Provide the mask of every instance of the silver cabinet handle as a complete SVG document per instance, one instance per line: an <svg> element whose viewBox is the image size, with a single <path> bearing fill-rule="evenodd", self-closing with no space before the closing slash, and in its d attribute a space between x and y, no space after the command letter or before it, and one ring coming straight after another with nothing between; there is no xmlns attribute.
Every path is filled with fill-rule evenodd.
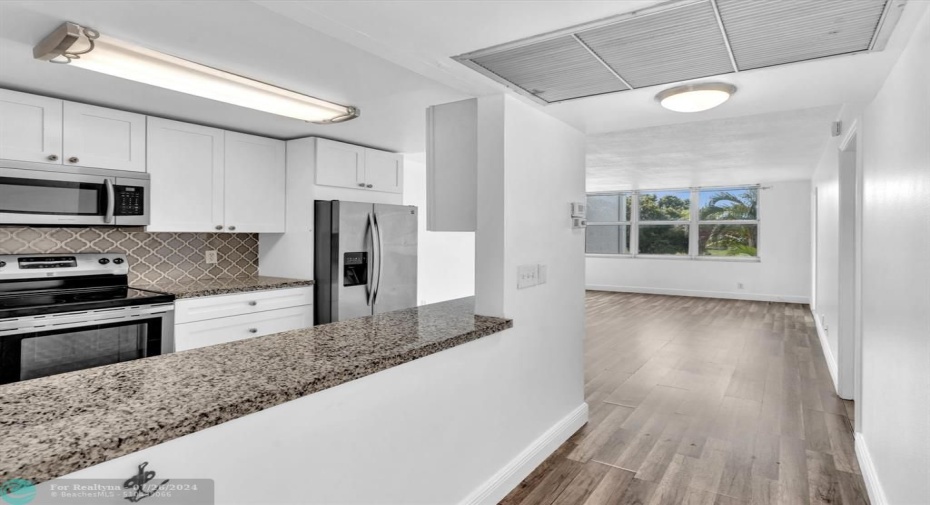
<svg viewBox="0 0 930 505"><path fill-rule="evenodd" d="M47 159L50 161L56 161L58 160L58 156L54 154L52 154L47 157Z"/></svg>
<svg viewBox="0 0 930 505"><path fill-rule="evenodd" d="M250 328L249 327L248 332L253 334L258 332L257 328Z"/></svg>
<svg viewBox="0 0 930 505"><path fill-rule="evenodd" d="M115 205L115 193L113 185L111 179L107 178L105 181L105 188L107 196L106 211L104 218L104 223L109 223L113 222Z"/></svg>
<svg viewBox="0 0 930 505"><path fill-rule="evenodd" d="M367 184L366 187L369 188L373 188L373 185L371 184Z"/></svg>
<svg viewBox="0 0 930 505"><path fill-rule="evenodd" d="M71 157L67 160L71 163L77 163L79 160L79 158L77 157Z"/></svg>
<svg viewBox="0 0 930 505"><path fill-rule="evenodd" d="M227 228L231 231L237 230L236 229L236 227L234 226L230 226Z"/></svg>
<svg viewBox="0 0 930 505"><path fill-rule="evenodd" d="M255 306L257 305L257 301L249 301L248 304L250 306Z"/></svg>
<svg viewBox="0 0 930 505"><path fill-rule="evenodd" d="M215 228L217 230L222 230L223 228L223 226L221 225L216 225Z"/></svg>
<svg viewBox="0 0 930 505"><path fill-rule="evenodd" d="M365 183L358 183L359 188L360 187L364 187L366 186Z"/></svg>

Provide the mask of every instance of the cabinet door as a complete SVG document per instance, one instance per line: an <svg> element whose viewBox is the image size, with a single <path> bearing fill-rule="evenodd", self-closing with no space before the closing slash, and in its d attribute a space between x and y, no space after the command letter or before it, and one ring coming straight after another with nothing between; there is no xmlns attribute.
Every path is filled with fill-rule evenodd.
<svg viewBox="0 0 930 505"><path fill-rule="evenodd" d="M316 150L315 176L316 184L320 185L333 186L357 189L364 186L365 147L358 146L322 139L317 139Z"/></svg>
<svg viewBox="0 0 930 505"><path fill-rule="evenodd" d="M366 149L365 166L364 168L366 188L371 190L395 193L402 193L403 189L403 160L402 155L369 149Z"/></svg>
<svg viewBox="0 0 930 505"><path fill-rule="evenodd" d="M64 164L108 169L145 172L146 140L145 127L146 119L143 115L72 102L65 102L63 109Z"/></svg>
<svg viewBox="0 0 930 505"><path fill-rule="evenodd" d="M427 133L426 154L427 176L427 231L475 231L477 220L477 123L477 98L434 106L427 109Z"/></svg>
<svg viewBox="0 0 930 505"><path fill-rule="evenodd" d="M311 327L313 310L311 305L289 308L236 316L179 324L175 324L175 350L180 351L262 336L291 330Z"/></svg>
<svg viewBox="0 0 930 505"><path fill-rule="evenodd" d="M233 232L264 233L285 233L285 141L231 132L225 132L225 194L224 199L226 231Z"/></svg>
<svg viewBox="0 0 930 505"><path fill-rule="evenodd" d="M224 229L223 185L224 181L224 130L157 118L149 117L147 139L147 164L151 179L151 221L147 231L196 232L215 232Z"/></svg>
<svg viewBox="0 0 930 505"><path fill-rule="evenodd" d="M61 164L62 152L62 100L0 89L0 159Z"/></svg>

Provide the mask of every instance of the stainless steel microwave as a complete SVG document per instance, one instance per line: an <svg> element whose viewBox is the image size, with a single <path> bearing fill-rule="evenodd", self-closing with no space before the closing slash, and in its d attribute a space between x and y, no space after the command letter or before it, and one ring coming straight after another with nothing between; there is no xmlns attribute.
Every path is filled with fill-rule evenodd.
<svg viewBox="0 0 930 505"><path fill-rule="evenodd" d="M144 226L150 224L150 175L145 173L0 160L0 225L70 226L81 225L90 226Z"/></svg>

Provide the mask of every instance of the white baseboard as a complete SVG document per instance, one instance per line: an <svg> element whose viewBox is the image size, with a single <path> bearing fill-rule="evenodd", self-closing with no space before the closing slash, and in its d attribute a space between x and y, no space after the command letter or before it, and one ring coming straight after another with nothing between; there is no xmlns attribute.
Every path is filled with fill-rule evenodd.
<svg viewBox="0 0 930 505"><path fill-rule="evenodd" d="M693 290L662 288L653 288L630 286L592 285L586 285L587 290L620 292L677 296L712 298L731 299L755 301L762 301L809 304L811 298L803 296L791 296L735 292L724 292Z"/></svg>
<svg viewBox="0 0 930 505"><path fill-rule="evenodd" d="M516 457L460 502L460 505L489 505L496 504L509 493L527 476L562 444L588 421L588 407L587 403L582 404L535 440Z"/></svg>
<svg viewBox="0 0 930 505"><path fill-rule="evenodd" d="M870 501L872 505L887 505L888 501L880 482L864 437L861 433L855 433L855 450L860 469L866 486Z"/></svg>
<svg viewBox="0 0 930 505"><path fill-rule="evenodd" d="M838 379L838 368L836 360L830 347L819 315L812 310L811 311L812 317L813 317L821 348L831 376L834 385L834 389L837 393L839 390Z"/></svg>

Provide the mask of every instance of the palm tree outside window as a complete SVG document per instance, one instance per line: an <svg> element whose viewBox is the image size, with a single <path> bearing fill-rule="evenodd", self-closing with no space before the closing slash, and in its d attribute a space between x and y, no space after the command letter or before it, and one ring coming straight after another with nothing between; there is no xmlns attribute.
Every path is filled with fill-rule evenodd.
<svg viewBox="0 0 930 505"><path fill-rule="evenodd" d="M758 258L759 212L759 186L742 186L740 187L698 188L678 190L646 190L591 193L587 194L588 224L586 232L586 253L596 255L666 257L699 259L754 259Z"/></svg>

